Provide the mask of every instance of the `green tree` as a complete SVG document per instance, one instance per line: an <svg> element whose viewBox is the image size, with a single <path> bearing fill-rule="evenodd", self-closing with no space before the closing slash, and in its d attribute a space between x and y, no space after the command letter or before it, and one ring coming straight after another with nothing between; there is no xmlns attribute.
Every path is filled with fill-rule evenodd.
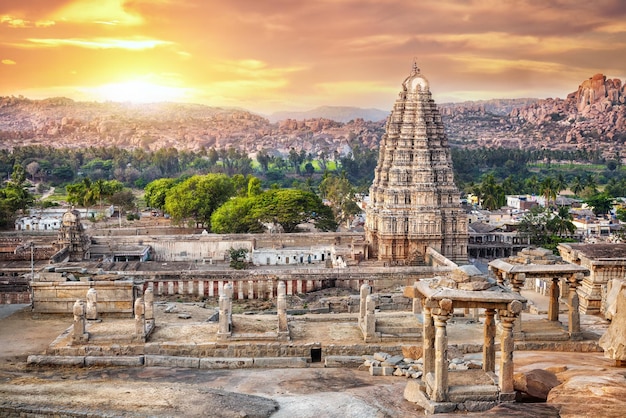
<svg viewBox="0 0 626 418"><path fill-rule="evenodd" d="M155 180L151 182L145 187L144 192L145 190L144 198L148 207L163 210L165 206L165 201L168 191L177 183L177 179L167 178L160 178L162 179Z"/></svg>
<svg viewBox="0 0 626 418"><path fill-rule="evenodd" d="M23 167L19 164L14 164L13 171L10 179L0 191L0 223L9 223L14 217L17 211L23 211L33 203L34 199L32 195L28 190L28 184L26 180L26 173Z"/></svg>
<svg viewBox="0 0 626 418"><path fill-rule="evenodd" d="M195 175L171 188L167 193L164 207L167 213L169 213L175 222L180 222L186 219L192 219L210 229L210 218L213 212L235 194L235 188L232 180L227 176L223 174L208 174L206 175Z"/></svg>
<svg viewBox="0 0 626 418"><path fill-rule="evenodd" d="M281 225L285 233L297 232L297 226L302 223L309 222L313 222L317 228L323 231L335 230L337 226L332 211L328 206L324 205L319 197L311 192L293 189L273 189L267 191L256 197L253 212L253 216L263 222L269 222Z"/></svg>
<svg viewBox="0 0 626 418"><path fill-rule="evenodd" d="M608 213L612 207L613 203L613 198L604 193L599 193L588 198L584 201L588 206L592 207L593 212L596 216L603 215Z"/></svg>
<svg viewBox="0 0 626 418"><path fill-rule="evenodd" d="M339 223L347 222L352 216L362 212L354 200L354 188L343 174L339 177L332 175L326 174L319 186L321 196L329 201L336 221Z"/></svg>
<svg viewBox="0 0 626 418"><path fill-rule="evenodd" d="M550 219L550 213L546 208L539 206L535 206L523 215L518 224L518 230L522 235L530 238L531 245L544 245L550 241L547 229L547 224Z"/></svg>
<svg viewBox="0 0 626 418"><path fill-rule="evenodd" d="M213 212L211 216L211 226L212 232L223 234L226 233L259 233L264 231L264 226L254 216L253 212L257 195L250 197L238 197L230 199Z"/></svg>
<svg viewBox="0 0 626 418"><path fill-rule="evenodd" d="M496 183L495 178L492 174L487 174L483 179L480 187L480 191L482 199L482 207L489 210L493 210L498 209L505 205L506 197L502 188L499 184Z"/></svg>
<svg viewBox="0 0 626 418"><path fill-rule="evenodd" d="M230 263L230 267L236 269L245 269L247 266L247 259L248 249L244 248L230 248L229 251Z"/></svg>
<svg viewBox="0 0 626 418"><path fill-rule="evenodd" d="M540 191L541 195L545 198L545 202L546 208L550 206L551 201L556 201L557 191L557 187L553 178L549 177L545 177L540 184Z"/></svg>
<svg viewBox="0 0 626 418"><path fill-rule="evenodd" d="M572 216L569 211L569 208L565 206L560 206L557 212L547 223L547 227L548 231L558 236L568 235L573 233L576 231L576 227L572 222Z"/></svg>
<svg viewBox="0 0 626 418"><path fill-rule="evenodd" d="M575 195L579 195L579 193L585 188L584 183L582 179L578 174L577 176L575 176L570 185L570 188Z"/></svg>

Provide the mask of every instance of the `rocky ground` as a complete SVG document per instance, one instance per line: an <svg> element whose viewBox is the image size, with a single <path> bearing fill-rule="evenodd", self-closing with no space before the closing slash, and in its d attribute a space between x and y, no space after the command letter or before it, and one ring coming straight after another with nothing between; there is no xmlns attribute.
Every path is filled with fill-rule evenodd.
<svg viewBox="0 0 626 418"><path fill-rule="evenodd" d="M67 317L34 318L27 307L2 318L9 313L3 306L0 312L0 412L3 405L19 406L40 414L46 411L64 411L82 416L99 417L172 417L176 416L195 417L402 417L425 414L420 408L403 399L406 377L371 376L366 370L325 368L317 362L307 369L272 369L206 370L156 367L116 368L88 367L83 368L27 366L25 359L30 354L42 353L49 344L70 325L71 319ZM616 367L599 353L515 352L516 373L538 369L551 369L562 384L551 390L547 403L520 403L504 405L485 413L469 414L475 416L518 417L621 417L626 409L626 369ZM174 312L165 315L163 307L157 308L157 321L179 325L205 321L212 309L196 304L176 304L177 311L187 313L192 317L184 319ZM449 329L451 342L480 339L481 333L467 325ZM334 332L332 323L315 322L315 334L327 338L353 338L347 333L341 337ZM583 322L597 327L597 321L587 319Z"/></svg>

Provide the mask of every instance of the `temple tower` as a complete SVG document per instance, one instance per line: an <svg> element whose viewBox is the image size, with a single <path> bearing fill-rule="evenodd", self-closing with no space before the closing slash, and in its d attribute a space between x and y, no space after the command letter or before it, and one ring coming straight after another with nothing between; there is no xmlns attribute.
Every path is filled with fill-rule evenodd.
<svg viewBox="0 0 626 418"><path fill-rule="evenodd" d="M386 124L386 131L381 140L378 163L373 183L370 189L370 204L366 209L366 237L370 244L370 256L387 261L403 260L407 262L422 262L428 246L454 261L467 261L468 224L466 215L460 205L460 194L454 183L451 156L440 113L431 95L428 82L414 62L411 74L406 78Z"/></svg>

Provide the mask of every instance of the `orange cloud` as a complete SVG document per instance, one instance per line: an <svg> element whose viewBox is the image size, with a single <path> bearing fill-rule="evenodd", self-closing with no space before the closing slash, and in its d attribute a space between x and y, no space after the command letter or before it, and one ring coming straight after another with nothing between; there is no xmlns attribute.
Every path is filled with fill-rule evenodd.
<svg viewBox="0 0 626 418"><path fill-rule="evenodd" d="M18 64L14 61L10 59L2 59L0 62L5 65L15 65Z"/></svg>
<svg viewBox="0 0 626 418"><path fill-rule="evenodd" d="M152 49L161 46L171 45L171 42L151 39L125 39L103 38L95 38L93 39L27 39L31 43L45 47L71 46L90 49L115 49L138 50Z"/></svg>

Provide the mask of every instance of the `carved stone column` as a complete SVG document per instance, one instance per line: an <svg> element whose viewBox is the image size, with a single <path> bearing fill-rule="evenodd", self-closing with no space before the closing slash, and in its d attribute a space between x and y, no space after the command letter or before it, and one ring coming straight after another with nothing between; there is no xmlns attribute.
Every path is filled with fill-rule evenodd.
<svg viewBox="0 0 626 418"><path fill-rule="evenodd" d="M367 284L363 284L360 288L360 300L359 321L359 325L363 326L362 325L364 321L367 310L366 304L366 300L367 296L371 294L371 288L372 287Z"/></svg>
<svg viewBox="0 0 626 418"><path fill-rule="evenodd" d="M226 339L231 336L232 332L232 286L229 282L228 284L224 285L223 290L219 297L219 318L218 339Z"/></svg>
<svg viewBox="0 0 626 418"><path fill-rule="evenodd" d="M525 283L526 277L526 273L518 273L513 276L510 281L511 287L514 292L521 295L521 290ZM517 315L513 328L514 336L520 339L523 338L522 327L522 315L521 310Z"/></svg>
<svg viewBox="0 0 626 418"><path fill-rule="evenodd" d="M135 300L134 308L135 314L135 335L140 338L145 338L145 310L144 301L143 297L140 297Z"/></svg>
<svg viewBox="0 0 626 418"><path fill-rule="evenodd" d="M89 320L98 320L97 301L97 292L95 288L90 288L87 292L86 319Z"/></svg>
<svg viewBox="0 0 626 418"><path fill-rule="evenodd" d="M278 283L277 292L278 292L277 299L278 330L279 336L284 335L289 333L288 329L287 316L286 307L287 309L286 292L285 283L281 281Z"/></svg>
<svg viewBox="0 0 626 418"><path fill-rule="evenodd" d="M423 339L423 373L425 377L429 373L434 373L435 353L435 329L432 314L432 309L425 304L424 305Z"/></svg>
<svg viewBox="0 0 626 418"><path fill-rule="evenodd" d="M73 306L73 331L72 336L73 342L84 342L88 340L88 334L86 331L85 305L84 301L79 299L75 303Z"/></svg>
<svg viewBox="0 0 626 418"><path fill-rule="evenodd" d="M518 301L514 301L508 304L508 310L500 310L500 319L503 327L501 337L501 352L499 377L500 397L500 401L514 401L515 398L514 383L513 377L514 373L514 365L513 358L514 346L513 329L515 320L521 312L522 308L522 303Z"/></svg>
<svg viewBox="0 0 626 418"><path fill-rule="evenodd" d="M377 341L376 330L376 323L375 308L378 301L377 295L371 295L371 294L366 297L366 312L365 316L363 320L363 326L364 342L372 342Z"/></svg>
<svg viewBox="0 0 626 418"><path fill-rule="evenodd" d="M559 309L559 278L552 278L552 282L549 291L549 298L548 319L550 321L558 321Z"/></svg>
<svg viewBox="0 0 626 418"><path fill-rule="evenodd" d="M485 309L484 335L483 352L483 370L486 372L495 372L495 344L494 344L496 332L495 318L494 318L496 310L494 309Z"/></svg>
<svg viewBox="0 0 626 418"><path fill-rule="evenodd" d="M584 276L582 273L576 273L568 278L569 291L568 298L568 329L571 340L581 340L583 337L580 326L579 298L577 289L582 281Z"/></svg>
<svg viewBox="0 0 626 418"><path fill-rule="evenodd" d="M450 318L453 311L452 301L448 299L444 299L439 302L440 308L433 309L433 314L435 329L435 360L434 383L432 389L431 400L437 402L446 402L448 399L448 367L449 367L447 355L448 342L447 331L447 322Z"/></svg>
<svg viewBox="0 0 626 418"><path fill-rule="evenodd" d="M149 288L145 290L144 295L145 317L146 322L150 328L151 327L154 326L155 321L154 310L154 295L153 290Z"/></svg>

